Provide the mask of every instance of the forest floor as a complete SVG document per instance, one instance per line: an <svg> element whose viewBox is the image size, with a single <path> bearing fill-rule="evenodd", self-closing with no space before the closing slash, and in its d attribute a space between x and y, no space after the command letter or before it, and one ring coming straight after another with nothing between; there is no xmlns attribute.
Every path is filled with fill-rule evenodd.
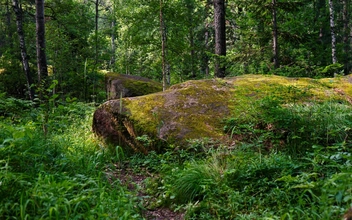
<svg viewBox="0 0 352 220"><path fill-rule="evenodd" d="M114 181L118 180L124 186L132 193L136 195L140 200L140 202L145 210L142 212L145 219L152 220L183 220L185 213L179 212L174 211L167 207L157 207L149 208L153 206L148 205L155 202L156 198L146 192L146 188L145 181L148 178L158 178L155 175L147 171L146 169L141 172L135 172L132 168L123 166L122 168L120 163L116 163L112 169L111 168L107 170L106 174L108 177L109 181Z"/></svg>

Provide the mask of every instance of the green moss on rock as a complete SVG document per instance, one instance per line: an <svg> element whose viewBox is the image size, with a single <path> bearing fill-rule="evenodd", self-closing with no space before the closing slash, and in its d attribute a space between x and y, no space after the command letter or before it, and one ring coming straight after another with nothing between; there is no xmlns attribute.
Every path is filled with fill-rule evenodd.
<svg viewBox="0 0 352 220"><path fill-rule="evenodd" d="M105 74L105 80L106 88L109 100L112 99L119 99L121 94L123 98L124 97L131 97L140 96L157 92L162 91L162 84L143 77L131 75L127 75L115 73L110 73Z"/></svg>
<svg viewBox="0 0 352 220"><path fill-rule="evenodd" d="M112 100L99 107L94 117L93 130L102 136L126 135L125 139L136 146L142 144L135 140L138 137L146 135L152 139L152 143L163 142L178 145L184 145L189 139L213 138L224 142L228 140L224 132L222 123L225 118L238 117L251 117L257 110L257 100L268 97L279 100L283 105L290 106L289 104L333 100L352 103L352 80L351 76L329 79L290 78L277 76L259 75L245 75L243 76L221 79L194 80L172 86L168 90L143 96L127 98L121 100ZM99 131L105 128L99 124L111 125L109 131ZM122 121L127 120L133 125L127 129ZM145 146L147 152L155 146ZM118 130L108 135L113 129Z"/></svg>

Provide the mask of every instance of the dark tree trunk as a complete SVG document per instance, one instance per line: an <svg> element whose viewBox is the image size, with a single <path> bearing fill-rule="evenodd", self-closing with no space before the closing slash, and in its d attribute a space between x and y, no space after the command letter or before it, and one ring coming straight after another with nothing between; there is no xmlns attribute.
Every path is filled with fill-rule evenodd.
<svg viewBox="0 0 352 220"><path fill-rule="evenodd" d="M33 81L31 76L26 47L24 35L22 20L22 9L20 5L19 4L18 0L13 0L13 9L15 13L16 17L17 32L19 37L19 42L21 53L23 69L27 80L27 84L29 93L29 98L34 101L34 90L32 87Z"/></svg>
<svg viewBox="0 0 352 220"><path fill-rule="evenodd" d="M95 47L95 53L93 70L94 74L97 72L98 63L99 55L98 38L99 28L98 30L99 24L99 8L100 0L95 0L94 5L95 3L95 35L94 39ZM95 102L96 92L96 87L95 76L92 84L93 89L91 97L94 99L91 101ZM88 90L88 86L85 81L85 83L84 87ZM85 98L86 98L87 101L87 95Z"/></svg>
<svg viewBox="0 0 352 220"><path fill-rule="evenodd" d="M272 28L273 46L273 57L274 69L279 68L279 57L278 34L276 9L276 0L272 0Z"/></svg>
<svg viewBox="0 0 352 220"><path fill-rule="evenodd" d="M215 53L216 57L215 62L215 76L221 78L225 77L226 73L225 74L226 69L223 58L226 56L226 35L225 14L225 0L214 0L214 17L215 39Z"/></svg>
<svg viewBox="0 0 352 220"><path fill-rule="evenodd" d="M206 75L204 76L209 76L210 73L209 68L209 57L207 53L208 52L210 52L209 43L210 34L209 25L210 25L207 21L210 15L210 8L212 4L211 0L207 0L204 11L204 22L205 20L204 29L204 49L202 57L202 66L201 64L202 72Z"/></svg>
<svg viewBox="0 0 352 220"><path fill-rule="evenodd" d="M11 30L11 22L12 24L11 17L11 5L10 0L8 0L6 3L6 34L5 45L10 46L11 48L13 47L12 38L13 32Z"/></svg>
<svg viewBox="0 0 352 220"><path fill-rule="evenodd" d="M350 5L349 0L343 0L343 35L344 53L344 73L347 74L350 72L350 47L349 36L350 32L349 17L349 7Z"/></svg>
<svg viewBox="0 0 352 220"><path fill-rule="evenodd" d="M196 77L195 66L194 68L195 54L194 31L194 22L193 18L194 10L194 4L193 0L187 0L186 3L188 20L189 32L190 53L190 67L191 77L194 78Z"/></svg>
<svg viewBox="0 0 352 220"><path fill-rule="evenodd" d="M203 57L203 71L206 76L209 76L210 75L209 64L209 57L206 53L208 50L209 52L209 33L208 26L206 26L206 31L205 29L204 37L205 51Z"/></svg>
<svg viewBox="0 0 352 220"><path fill-rule="evenodd" d="M95 62L95 66L94 70L95 69L98 63L98 27L99 11L99 0L96 0L95 3L95 60L94 64Z"/></svg>
<svg viewBox="0 0 352 220"><path fill-rule="evenodd" d="M44 0L36 0L36 41L37 59L38 75L38 79L39 83L42 81L46 82L48 75L47 66L47 62L45 48L46 48L45 43L45 29L44 8Z"/></svg>
<svg viewBox="0 0 352 220"><path fill-rule="evenodd" d="M191 48L190 52L190 56L191 60L190 59L191 65L191 77L194 78L196 77L196 74L194 66L195 55L194 42L194 34L193 27L190 27L189 33L190 39L190 48ZM192 22L193 22L191 18L190 20Z"/></svg>
<svg viewBox="0 0 352 220"><path fill-rule="evenodd" d="M163 16L163 0L160 0L160 32L161 36L162 56L162 77L163 91L165 91L168 85L169 80L168 67L166 57L167 52L167 48L166 41L167 41L166 28L165 22Z"/></svg>
<svg viewBox="0 0 352 220"><path fill-rule="evenodd" d="M111 71L113 71L113 68L116 61L116 55L115 57L116 49L116 41L115 43L116 37L115 33L116 29L116 20L114 17L111 23L112 32L111 35L111 56L110 63ZM115 12L115 8L113 11ZM116 7L114 6L113 6L114 8Z"/></svg>

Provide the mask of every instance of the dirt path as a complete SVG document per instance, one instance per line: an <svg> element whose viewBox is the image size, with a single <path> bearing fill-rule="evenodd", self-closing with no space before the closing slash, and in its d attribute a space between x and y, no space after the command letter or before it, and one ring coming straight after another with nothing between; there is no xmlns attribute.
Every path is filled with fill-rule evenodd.
<svg viewBox="0 0 352 220"><path fill-rule="evenodd" d="M184 220L184 213L175 212L166 207L159 207L151 209L147 208L149 203L153 201L153 196L145 193L145 185L144 180L149 177L154 176L146 170L143 170L143 174L134 172L133 169L127 166L123 166L125 167L121 169L119 164L114 164L114 168L107 169L106 172L107 177L110 182L116 181L118 179L122 185L126 186L128 190L136 194L142 201L143 206L145 209L142 213L143 217L148 220Z"/></svg>

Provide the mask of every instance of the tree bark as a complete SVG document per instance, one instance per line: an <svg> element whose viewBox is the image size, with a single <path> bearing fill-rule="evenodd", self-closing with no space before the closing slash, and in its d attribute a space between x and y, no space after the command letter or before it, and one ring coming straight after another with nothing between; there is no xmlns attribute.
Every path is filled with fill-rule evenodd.
<svg viewBox="0 0 352 220"><path fill-rule="evenodd" d="M166 41L167 39L166 32L165 28L166 30L165 22L163 16L163 0L160 0L160 32L161 36L162 56L162 77L163 91L165 91L168 85L169 80L168 67L166 57L167 48Z"/></svg>
<svg viewBox="0 0 352 220"><path fill-rule="evenodd" d="M99 0L96 0L95 3L95 66L94 70L95 69L98 63L98 27L99 11Z"/></svg>
<svg viewBox="0 0 352 220"><path fill-rule="evenodd" d="M330 24L331 38L331 42L332 50L331 48L332 56L332 62L333 64L337 63L336 48L336 39L335 30L334 13L333 0L329 0L329 4L330 20Z"/></svg>
<svg viewBox="0 0 352 220"><path fill-rule="evenodd" d="M29 98L34 101L34 90L32 87L33 82L31 74L29 65L28 58L25 41L23 28L22 9L20 5L19 4L18 0L14 0L12 1L13 5L13 9L15 13L16 17L17 32L19 37L19 42L21 53L23 69L26 77L29 94Z"/></svg>
<svg viewBox="0 0 352 220"><path fill-rule="evenodd" d="M203 71L205 75L205 76L209 76L210 75L209 64L209 57L206 53L209 49L209 33L208 26L204 27L206 28L204 35L205 53L204 51L203 60Z"/></svg>
<svg viewBox="0 0 352 220"><path fill-rule="evenodd" d="M349 4L350 6L349 0L343 0L343 35L344 53L344 73L347 74L349 73L350 69L350 48L349 35L350 31L349 24Z"/></svg>
<svg viewBox="0 0 352 220"><path fill-rule="evenodd" d="M44 8L44 0L36 0L36 43L37 57L38 77L38 82L41 83L42 81L46 81L48 76L47 63L45 48L46 48L45 41L45 29Z"/></svg>
<svg viewBox="0 0 352 220"><path fill-rule="evenodd" d="M272 0L272 27L273 45L273 57L274 69L279 68L279 57L278 34L277 21L276 4L276 0Z"/></svg>
<svg viewBox="0 0 352 220"><path fill-rule="evenodd" d="M215 39L215 53L216 57L215 62L215 76L221 78L225 77L226 73L226 68L224 64L223 59L226 55L226 35L225 14L225 0L214 0L214 17Z"/></svg>
<svg viewBox="0 0 352 220"><path fill-rule="evenodd" d="M111 30L112 28L111 37L111 56L110 63L111 71L113 71L113 67L116 61L116 55L115 57L116 49L116 41L115 43L116 37L115 33L116 29L116 25L115 12L115 3L114 1L113 10L113 18L111 24Z"/></svg>
<svg viewBox="0 0 352 220"><path fill-rule="evenodd" d="M204 11L204 22L205 20L204 27L204 49L202 57L202 65L201 67L203 72L205 76L209 76L210 75L209 64L209 57L207 53L208 52L210 51L209 46L209 42L210 34L209 25L210 25L207 20L209 20L206 18L209 18L210 14L210 8L212 4L211 0L207 0Z"/></svg>
<svg viewBox="0 0 352 220"><path fill-rule="evenodd" d="M191 77L194 78L196 77L196 73L194 65L195 57L195 52L194 33L194 21L193 17L194 11L194 4L193 0L187 0L186 3L187 12L189 31L189 35L190 53L190 67Z"/></svg>
<svg viewBox="0 0 352 220"><path fill-rule="evenodd" d="M10 0L7 0L6 5L6 34L5 45L7 45L11 47L13 47L12 38L13 32L11 30L11 22L12 24L11 19L12 19L11 16L11 5Z"/></svg>

